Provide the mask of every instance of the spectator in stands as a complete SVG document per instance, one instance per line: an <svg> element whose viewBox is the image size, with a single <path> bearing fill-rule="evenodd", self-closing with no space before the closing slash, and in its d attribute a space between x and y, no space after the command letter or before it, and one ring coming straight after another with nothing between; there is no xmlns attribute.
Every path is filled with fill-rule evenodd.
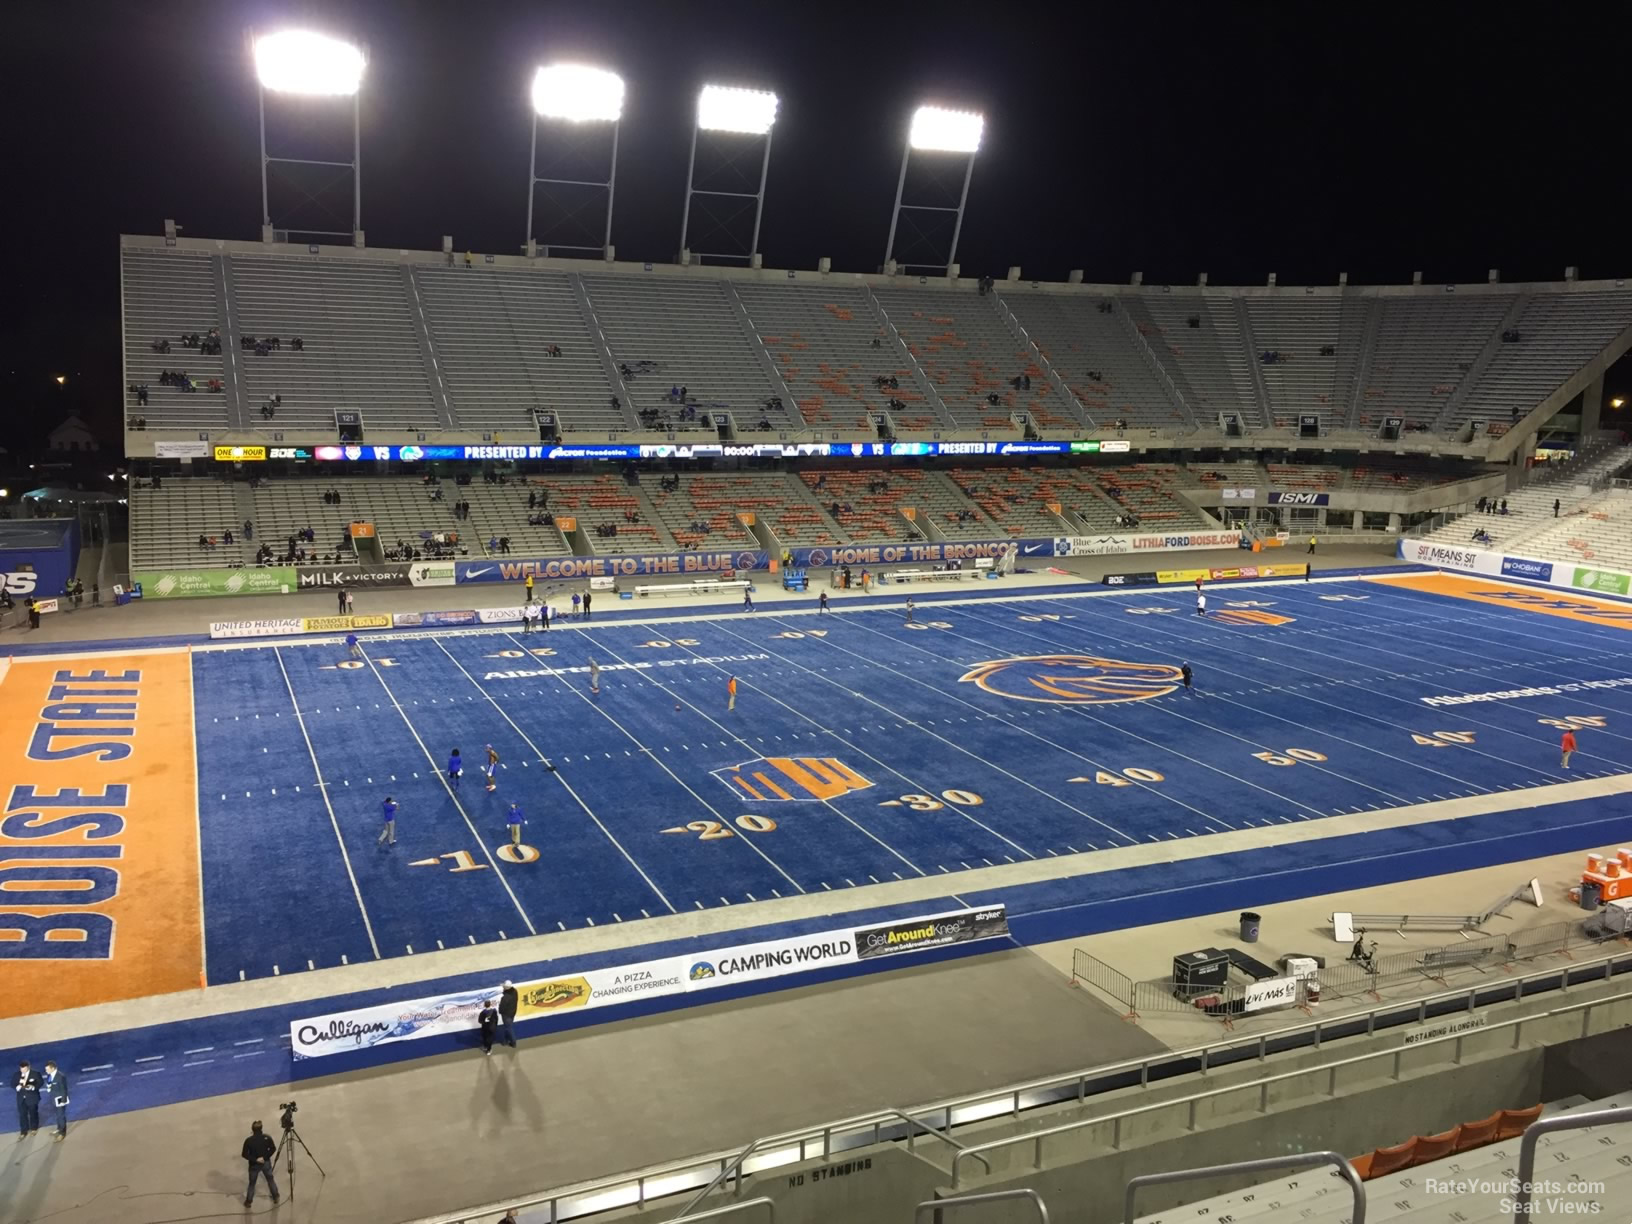
<svg viewBox="0 0 1632 1224"><path fill-rule="evenodd" d="M489 538L487 549L490 555L495 555L498 551L498 537L494 535Z"/></svg>
<svg viewBox="0 0 1632 1224"><path fill-rule="evenodd" d="M296 336L291 339L291 346L294 351L303 351L304 344L301 337Z"/></svg>
<svg viewBox="0 0 1632 1224"><path fill-rule="evenodd" d="M1507 499L1502 499L1500 503L1500 514L1505 517L1508 513L1508 503Z"/></svg>
<svg viewBox="0 0 1632 1224"><path fill-rule="evenodd" d="M1561 503L1559 499L1555 498L1552 509L1554 518L1557 518L1559 515Z"/></svg>
<svg viewBox="0 0 1632 1224"><path fill-rule="evenodd" d="M209 546L208 536L201 532L198 538L198 545L201 550L207 550Z"/></svg>
<svg viewBox="0 0 1632 1224"><path fill-rule="evenodd" d="M1484 514L1488 500L1484 497L1480 497L1476 502L1476 512Z"/></svg>
<svg viewBox="0 0 1632 1224"><path fill-rule="evenodd" d="M223 535L223 542L228 545L232 545L235 541L234 536L231 530L227 529Z"/></svg>
<svg viewBox="0 0 1632 1224"><path fill-rule="evenodd" d="M243 533L247 541L253 541L254 536L253 531L253 524L251 520L246 519L243 524Z"/></svg>

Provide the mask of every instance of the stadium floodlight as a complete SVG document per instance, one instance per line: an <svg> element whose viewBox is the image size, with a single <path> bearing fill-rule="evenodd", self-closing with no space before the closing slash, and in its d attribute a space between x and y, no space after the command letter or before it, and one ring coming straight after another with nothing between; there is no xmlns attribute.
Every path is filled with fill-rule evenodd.
<svg viewBox="0 0 1632 1224"><path fill-rule="evenodd" d="M694 197L753 202L753 228L745 249L741 247L741 229L732 232L731 224L746 211L746 204L728 205L726 216L715 216L705 203L701 211L714 223L710 234L718 232L739 250L724 252L697 252L698 259L744 260L756 266L773 129L780 104L775 92L709 84L699 92L688 165L688 181L680 243L682 258L689 258L689 227ZM696 169L699 135L711 133L710 149L718 154L719 170L705 173L704 179L715 186L699 186ZM753 138L764 140L757 186L752 190L742 189L753 185L745 168L739 170L737 161L751 151Z"/></svg>
<svg viewBox="0 0 1632 1224"><path fill-rule="evenodd" d="M262 88L278 92L322 96L353 96L360 90L365 63L363 51L355 45L311 31L288 30L255 39L254 56L258 78Z"/></svg>
<svg viewBox="0 0 1632 1224"><path fill-rule="evenodd" d="M955 217L946 264L905 265L952 271L956 266L956 255L974 162L984 134L984 118L980 113L954 110L925 104L914 111L903 155L885 255L885 268L892 267L895 239L902 211L953 213ZM922 154L963 156L966 160L962 186L956 207L941 204L903 204L910 157L916 151Z"/></svg>
<svg viewBox="0 0 1632 1224"><path fill-rule="evenodd" d="M292 229L287 231L313 236L349 237L355 246L363 246L360 210L360 93L367 58L362 47L315 31L292 29L262 36L251 35L251 49L258 84L263 218L263 241L271 242L275 234L268 187L270 169L278 165L301 165L350 170L353 188L353 211L351 231ZM268 93L320 100L351 99L353 154L350 162L299 157L269 156L267 149L266 110ZM309 199L312 192L301 190Z"/></svg>
<svg viewBox="0 0 1632 1224"><path fill-rule="evenodd" d="M778 108L778 98L774 92L710 85L704 87L699 96L696 127L701 130L767 136L775 122Z"/></svg>
<svg viewBox="0 0 1632 1224"><path fill-rule="evenodd" d="M532 86L532 99L536 115L546 118L577 122L618 122L621 118L625 87L621 76L606 70L582 65L559 64L538 68Z"/></svg>
<svg viewBox="0 0 1632 1224"><path fill-rule="evenodd" d="M536 69L531 90L533 113L525 249L530 256L538 249L533 234L535 192L539 183L551 187L607 192L603 244L599 247L545 242L544 250L597 251L611 259L611 237L618 143L626 85L620 75L605 69L579 64L553 64ZM540 177L538 173L538 140L540 119L580 129L567 142L581 144L588 140L587 129L603 124L611 124L609 167L604 181L597 179ZM569 217L580 210L576 206L562 209Z"/></svg>
<svg viewBox="0 0 1632 1224"><path fill-rule="evenodd" d="M955 111L932 106L921 106L913 115L909 139L911 147L916 150L972 154L979 150L984 124L983 116L978 113Z"/></svg>

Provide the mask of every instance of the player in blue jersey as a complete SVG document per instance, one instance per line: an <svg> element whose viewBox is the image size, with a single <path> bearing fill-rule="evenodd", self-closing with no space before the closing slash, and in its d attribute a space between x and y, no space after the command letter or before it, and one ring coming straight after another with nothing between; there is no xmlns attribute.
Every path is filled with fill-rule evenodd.
<svg viewBox="0 0 1632 1224"><path fill-rule="evenodd" d="M354 632L347 635L345 640L350 654L353 658L362 659L364 655L357 636Z"/></svg>
<svg viewBox="0 0 1632 1224"><path fill-rule="evenodd" d="M460 789L460 781L462 774L462 761L460 750L456 747L452 749L447 765L447 769L450 786L456 791Z"/></svg>
<svg viewBox="0 0 1632 1224"><path fill-rule="evenodd" d="M509 807L506 819L509 830L511 843L518 846L521 842L522 827L525 823L525 819L518 802L512 802Z"/></svg>
<svg viewBox="0 0 1632 1224"><path fill-rule="evenodd" d="M394 798L387 796L382 804L383 825L376 844L391 845L396 844L396 827L395 822L398 806Z"/></svg>

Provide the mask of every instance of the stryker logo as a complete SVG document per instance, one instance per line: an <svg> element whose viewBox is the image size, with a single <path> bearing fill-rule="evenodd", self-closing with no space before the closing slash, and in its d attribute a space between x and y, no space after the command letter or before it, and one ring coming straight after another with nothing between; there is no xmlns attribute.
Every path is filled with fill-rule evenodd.
<svg viewBox="0 0 1632 1224"><path fill-rule="evenodd" d="M331 1020L325 1028L320 1029L312 1025L303 1026L299 1031L298 1038L303 1045L314 1045L319 1043L349 1040L358 1045L364 1044L366 1038L378 1033L388 1033L392 1027L386 1022L360 1023L344 1020Z"/></svg>

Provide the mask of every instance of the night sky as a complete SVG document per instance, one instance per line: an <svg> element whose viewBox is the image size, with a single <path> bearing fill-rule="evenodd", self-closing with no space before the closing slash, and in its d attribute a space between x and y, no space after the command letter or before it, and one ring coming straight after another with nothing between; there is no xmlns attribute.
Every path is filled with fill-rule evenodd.
<svg viewBox="0 0 1632 1224"><path fill-rule="evenodd" d="M10 6L1 90L7 106L11 262L3 316L5 420L24 429L72 410L116 429L119 409L118 233L154 233L172 216L190 236L253 239L259 235L256 98L244 31L304 23L363 42L370 52L363 104L363 221L370 246L433 249L450 232L460 249L514 253L523 240L532 68L555 59L604 64L627 80L614 237L620 259L668 261L677 251L693 100L704 81L774 89L781 97L761 245L767 266L809 268L827 254L838 271L874 271L881 261L907 117L920 100L983 111L988 120L959 251L964 275L1002 275L1011 263L1044 280L1084 267L1088 280L1190 283L1204 269L1213 283L1333 283L1341 269L1356 283L1404 281L1419 267L1429 281L1556 278L1572 263L1585 279L1632 274L1632 164L1628 151L1627 6L1242 4L733 3L726 0L279 4L213 0L73 0Z"/></svg>

